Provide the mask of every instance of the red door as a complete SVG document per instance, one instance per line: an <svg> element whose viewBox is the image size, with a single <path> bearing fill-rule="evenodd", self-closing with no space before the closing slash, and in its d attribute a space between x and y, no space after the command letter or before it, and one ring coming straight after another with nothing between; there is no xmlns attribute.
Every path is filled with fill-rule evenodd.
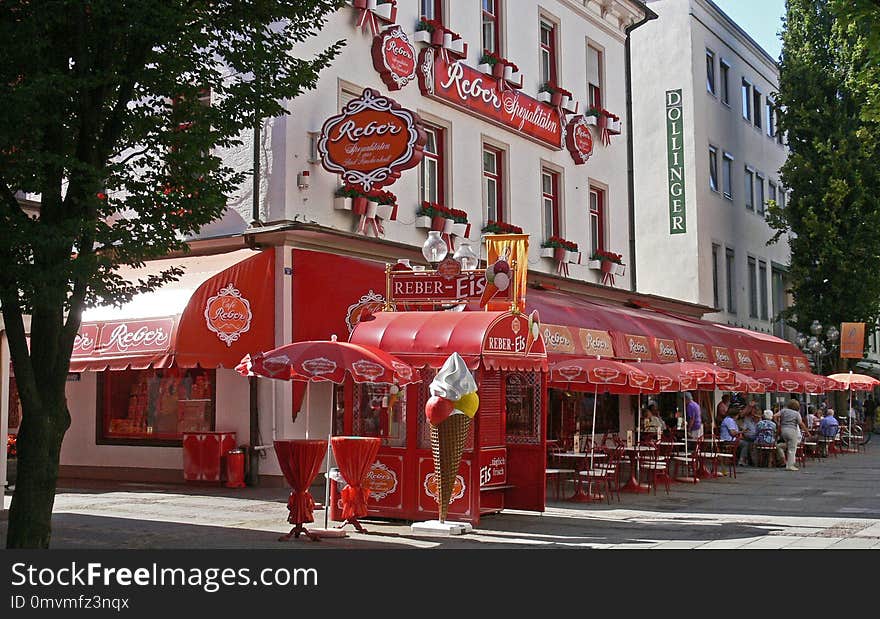
<svg viewBox="0 0 880 619"><path fill-rule="evenodd" d="M545 511L546 417L546 385L540 372L506 372L502 383L503 391L503 408L505 416L507 459L507 485L512 486L505 490L505 508L533 511Z"/></svg>

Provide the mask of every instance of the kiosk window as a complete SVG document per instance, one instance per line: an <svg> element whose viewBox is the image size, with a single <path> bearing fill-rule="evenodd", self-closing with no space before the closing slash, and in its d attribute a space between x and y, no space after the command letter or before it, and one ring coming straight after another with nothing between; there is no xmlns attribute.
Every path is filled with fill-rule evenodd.
<svg viewBox="0 0 880 619"><path fill-rule="evenodd" d="M215 420L215 371L198 368L182 368L173 367L165 369L106 371L98 374L97 404L99 444L179 445L182 433L213 431Z"/></svg>
<svg viewBox="0 0 880 619"><path fill-rule="evenodd" d="M356 436L381 437L383 446L406 447L406 389L402 388L395 395L391 391L391 385L383 383L366 383L356 387L354 406L354 432Z"/></svg>
<svg viewBox="0 0 880 619"><path fill-rule="evenodd" d="M505 376L504 385L505 410L506 414L506 434L508 443L531 444L540 442L540 386L539 377L532 373L511 372Z"/></svg>

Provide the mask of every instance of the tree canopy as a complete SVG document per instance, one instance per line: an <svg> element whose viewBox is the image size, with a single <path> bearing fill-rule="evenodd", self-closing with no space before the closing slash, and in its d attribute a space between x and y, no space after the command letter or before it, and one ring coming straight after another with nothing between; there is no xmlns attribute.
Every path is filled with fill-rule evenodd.
<svg viewBox="0 0 880 619"><path fill-rule="evenodd" d="M791 152L781 170L782 181L792 194L784 210L772 204L767 218L776 233L771 243L785 238L791 247L790 284L794 305L784 313L790 325L805 333L813 319L827 325L839 325L843 321L867 322L869 333L880 314L880 210L876 196L880 194L880 118L869 111L878 86L868 78L877 75L877 50L870 49L870 41L876 37L880 12L865 0L859 20L848 18L843 11L855 3L832 0L788 0L784 23L779 92L779 130L784 131Z"/></svg>
<svg viewBox="0 0 880 619"><path fill-rule="evenodd" d="M223 214L228 195L246 179L248 171L231 167L219 154L241 143L242 135L262 119L287 113L284 102L315 86L319 75L344 45L340 41L310 58L297 57L299 46L322 29L326 17L343 3L339 0L44 0L9 0L0 7L0 277L0 301L23 412L18 441L18 478L10 515L8 546L47 546L49 539L49 522L61 441L70 421L63 392L72 348L84 306L123 302L136 292L153 289L179 274L173 269L144 282L125 282L116 272L120 265L139 266L146 260L187 248L183 238ZM22 193L38 195L39 207L36 213L24 212L18 200ZM30 350L26 343L25 319L30 315Z"/></svg>

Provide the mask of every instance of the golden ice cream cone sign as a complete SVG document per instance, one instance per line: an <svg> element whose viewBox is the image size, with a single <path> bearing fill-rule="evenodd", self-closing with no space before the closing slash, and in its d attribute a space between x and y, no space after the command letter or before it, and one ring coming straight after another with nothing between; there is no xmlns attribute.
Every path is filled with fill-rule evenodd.
<svg viewBox="0 0 880 619"><path fill-rule="evenodd" d="M452 497L455 482L472 419L476 413L479 405L476 382L459 353L453 353L444 363L428 388L432 396L426 405L426 413L431 429L431 444L437 490L440 523L445 522Z"/></svg>

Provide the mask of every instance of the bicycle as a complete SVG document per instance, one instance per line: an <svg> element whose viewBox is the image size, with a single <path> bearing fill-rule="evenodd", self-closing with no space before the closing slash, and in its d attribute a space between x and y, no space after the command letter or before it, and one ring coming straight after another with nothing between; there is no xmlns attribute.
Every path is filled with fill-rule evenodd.
<svg viewBox="0 0 880 619"><path fill-rule="evenodd" d="M865 432L861 423L854 421L850 424L849 419L838 417L840 430L840 440L841 446L845 449L852 449L856 450L869 442L873 432Z"/></svg>

